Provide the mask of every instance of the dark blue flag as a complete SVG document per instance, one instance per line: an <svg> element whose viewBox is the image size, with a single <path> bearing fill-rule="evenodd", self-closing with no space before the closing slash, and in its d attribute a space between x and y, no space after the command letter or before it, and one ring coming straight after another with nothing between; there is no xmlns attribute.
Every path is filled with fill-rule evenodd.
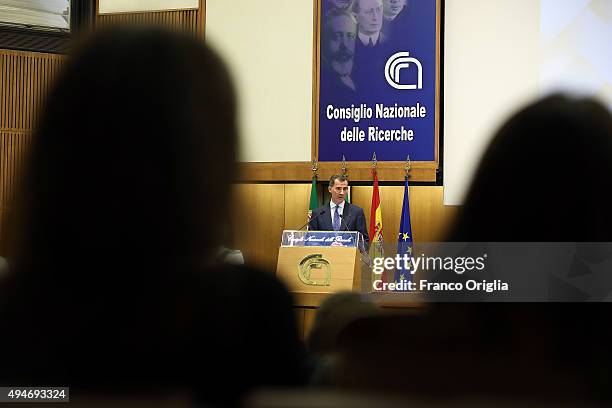
<svg viewBox="0 0 612 408"><path fill-rule="evenodd" d="M413 240L411 226L409 206L409 195L408 178L406 175L405 182L405 186L402 210L399 231L397 253L402 259L405 253L410 260L406 263L402 262L396 267L395 276L395 282L399 284L402 280L407 282L412 280L412 274L413 266L411 261L413 254Z"/></svg>

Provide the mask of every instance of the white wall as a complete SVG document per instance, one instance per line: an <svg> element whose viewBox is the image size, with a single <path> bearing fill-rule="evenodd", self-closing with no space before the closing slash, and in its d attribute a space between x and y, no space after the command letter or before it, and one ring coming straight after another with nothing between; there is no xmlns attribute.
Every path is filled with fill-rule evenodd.
<svg viewBox="0 0 612 408"><path fill-rule="evenodd" d="M539 69L539 1L529 0L447 0L445 17L444 142L444 202L448 205L460 205L484 148L499 125L519 106L538 95ZM521 165L520 158L516 158L518 170Z"/></svg>
<svg viewBox="0 0 612 408"><path fill-rule="evenodd" d="M206 39L226 60L234 77L240 100L241 150L240 161L311 161L312 66L313 62L313 0L206 0Z"/></svg>
<svg viewBox="0 0 612 408"><path fill-rule="evenodd" d="M492 135L511 113L529 101L553 92L563 92L578 96L594 96L612 108L612 57L609 41L612 36L612 0L446 0L445 54L444 204L460 204L482 153ZM522 165L521 158L517 156L517 174Z"/></svg>

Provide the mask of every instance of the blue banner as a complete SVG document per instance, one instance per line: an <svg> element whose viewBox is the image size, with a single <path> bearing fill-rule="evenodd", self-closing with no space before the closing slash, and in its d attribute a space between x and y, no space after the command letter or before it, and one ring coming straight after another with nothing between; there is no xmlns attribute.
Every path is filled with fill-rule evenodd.
<svg viewBox="0 0 612 408"><path fill-rule="evenodd" d="M318 157L319 161L341 161L343 155L350 161L369 161L375 151L379 161L404 161L408 155L415 161L435 161L436 51L436 0L322 0L320 22L320 71Z"/></svg>

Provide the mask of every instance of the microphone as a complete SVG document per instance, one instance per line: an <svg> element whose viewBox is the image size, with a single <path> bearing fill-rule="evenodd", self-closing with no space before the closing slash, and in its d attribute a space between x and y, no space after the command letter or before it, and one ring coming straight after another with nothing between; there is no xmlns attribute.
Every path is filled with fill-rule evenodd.
<svg viewBox="0 0 612 408"><path fill-rule="evenodd" d="M297 230L300 231L305 227L312 221L313 221L322 215L326 213L326 211L324 208L320 213L311 219L306 222L302 227Z"/></svg>
<svg viewBox="0 0 612 408"><path fill-rule="evenodd" d="M340 217L341 223L341 227L342 225L343 221L346 228L346 229L344 230L349 231L348 224L348 222L344 220L343 214L338 214ZM347 218L350 218L350 214L349 214ZM341 230L342 232L342 229Z"/></svg>
<svg viewBox="0 0 612 408"><path fill-rule="evenodd" d="M367 266L371 266L371 258L370 258L368 253L367 253L365 241L362 234L358 231L357 231L359 236L361 237L361 246L357 246L360 253L362 262L364 262ZM346 231L349 231L348 224L348 222L344 220L344 218L342 214L338 214L340 215L341 222L341 226L343 221L346 227ZM350 219L350 214L346 217Z"/></svg>

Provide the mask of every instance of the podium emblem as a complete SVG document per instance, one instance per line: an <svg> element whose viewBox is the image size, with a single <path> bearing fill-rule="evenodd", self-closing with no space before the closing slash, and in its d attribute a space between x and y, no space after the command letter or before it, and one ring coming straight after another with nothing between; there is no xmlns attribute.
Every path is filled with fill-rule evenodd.
<svg viewBox="0 0 612 408"><path fill-rule="evenodd" d="M298 266L298 276L301 282L307 285L314 286L331 286L331 269L329 261L323 258L323 254L310 254L301 260Z"/></svg>

